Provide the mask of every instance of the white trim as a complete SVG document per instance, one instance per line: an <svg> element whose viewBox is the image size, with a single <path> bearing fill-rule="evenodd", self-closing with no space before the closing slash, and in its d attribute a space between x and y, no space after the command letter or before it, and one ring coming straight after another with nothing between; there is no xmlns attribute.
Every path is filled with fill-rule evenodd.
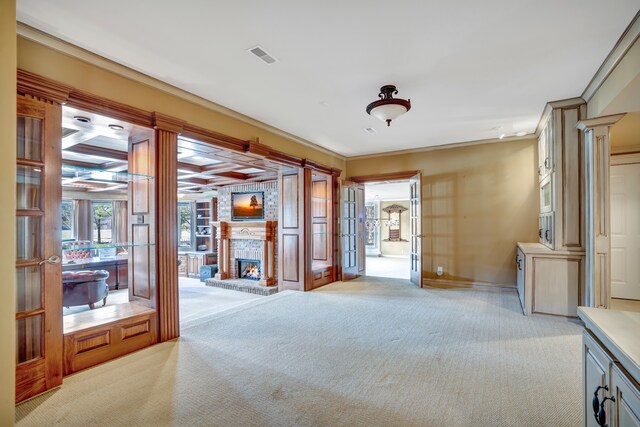
<svg viewBox="0 0 640 427"><path fill-rule="evenodd" d="M517 286L514 284L502 284L486 282L464 281L460 280L440 279L423 278L422 287L427 286L442 288L462 287L465 288L497 288L503 290L510 290L517 291Z"/></svg>
<svg viewBox="0 0 640 427"><path fill-rule="evenodd" d="M626 113L616 114L612 115L595 117L596 118L582 120L577 123L576 126L579 130L584 131L598 127L605 126L612 126L624 117Z"/></svg>
<svg viewBox="0 0 640 427"><path fill-rule="evenodd" d="M621 165L634 164L640 163L640 152L635 153L620 153L622 154L611 153L610 158L610 165L613 166Z"/></svg>
<svg viewBox="0 0 640 427"><path fill-rule="evenodd" d="M341 160L346 160L345 156L307 140L215 103L189 92L154 78L91 52L22 23L17 22L17 35L57 51L66 55L106 70L120 76L164 92L205 108L222 114L263 130L285 138L302 145L335 157Z"/></svg>
<svg viewBox="0 0 640 427"><path fill-rule="evenodd" d="M515 136L511 137L506 137L502 139L496 138L461 142L425 147L401 150L383 152L360 155L347 157L347 161L381 157L426 152L447 149L460 148L484 144L499 143L531 139L536 137L532 134L528 134L520 137Z"/></svg>
<svg viewBox="0 0 640 427"><path fill-rule="evenodd" d="M581 97L588 102L602 85L607 78L621 61L632 46L640 36L640 10L633 19L595 74L583 92Z"/></svg>

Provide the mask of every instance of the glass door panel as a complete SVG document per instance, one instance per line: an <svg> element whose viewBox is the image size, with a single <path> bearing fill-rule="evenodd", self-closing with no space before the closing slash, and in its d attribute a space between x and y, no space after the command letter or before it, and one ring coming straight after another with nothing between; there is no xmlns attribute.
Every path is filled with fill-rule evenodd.
<svg viewBox="0 0 640 427"><path fill-rule="evenodd" d="M39 260L41 258L40 247L41 234L40 229L41 218L37 216L17 216L17 261Z"/></svg>
<svg viewBox="0 0 640 427"><path fill-rule="evenodd" d="M42 324L45 317L41 314L36 315L17 320L17 331L16 363L21 364L41 358L44 354L43 349L43 329Z"/></svg>
<svg viewBox="0 0 640 427"><path fill-rule="evenodd" d="M16 278L17 288L16 312L27 312L40 309L42 308L41 268L40 266L33 266L29 267L17 268Z"/></svg>
<svg viewBox="0 0 640 427"><path fill-rule="evenodd" d="M42 161L43 129L43 120L39 118L23 116L17 116L17 157L20 159L25 159L37 161Z"/></svg>
<svg viewBox="0 0 640 427"><path fill-rule="evenodd" d="M17 203L17 209L21 209L28 210L32 209L36 210L40 208L41 168L37 167L18 165L17 168L16 187Z"/></svg>

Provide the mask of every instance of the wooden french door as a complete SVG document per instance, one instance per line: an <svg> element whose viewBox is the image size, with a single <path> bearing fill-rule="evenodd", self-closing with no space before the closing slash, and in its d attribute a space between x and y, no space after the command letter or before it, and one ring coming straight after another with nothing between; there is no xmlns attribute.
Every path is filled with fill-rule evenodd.
<svg viewBox="0 0 640 427"><path fill-rule="evenodd" d="M61 197L61 106L47 103L19 96L17 100L17 148L16 207L17 244L16 271L16 402L21 401L62 384L62 357L63 353L62 304L60 207Z"/></svg>
<svg viewBox="0 0 640 427"><path fill-rule="evenodd" d="M364 218L364 186L348 181L343 181L342 187L341 238L342 281L350 280L365 273Z"/></svg>
<svg viewBox="0 0 640 427"><path fill-rule="evenodd" d="M410 178L410 240L411 244L410 253L410 281L418 286L422 286L422 242L423 236L421 226L421 220L422 216L421 209L421 174L419 173Z"/></svg>

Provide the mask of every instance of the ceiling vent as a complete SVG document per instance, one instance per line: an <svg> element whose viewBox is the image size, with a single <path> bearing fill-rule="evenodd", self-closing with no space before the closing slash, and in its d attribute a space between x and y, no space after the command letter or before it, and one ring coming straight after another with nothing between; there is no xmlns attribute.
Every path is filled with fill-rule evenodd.
<svg viewBox="0 0 640 427"><path fill-rule="evenodd" d="M78 132L79 131L75 129L65 128L63 126L62 131L62 139L63 139L74 134Z"/></svg>
<svg viewBox="0 0 640 427"><path fill-rule="evenodd" d="M260 46L259 45L249 49L250 54L251 53L264 62L268 64L272 64L278 61L276 59L268 53Z"/></svg>

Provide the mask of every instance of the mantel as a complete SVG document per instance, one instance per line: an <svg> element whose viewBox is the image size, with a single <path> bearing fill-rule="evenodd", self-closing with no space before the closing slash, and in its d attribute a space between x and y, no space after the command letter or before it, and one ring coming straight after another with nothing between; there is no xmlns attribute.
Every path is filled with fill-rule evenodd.
<svg viewBox="0 0 640 427"><path fill-rule="evenodd" d="M228 239L242 239L270 241L274 239L277 221L215 221L210 223L217 228L217 238Z"/></svg>

